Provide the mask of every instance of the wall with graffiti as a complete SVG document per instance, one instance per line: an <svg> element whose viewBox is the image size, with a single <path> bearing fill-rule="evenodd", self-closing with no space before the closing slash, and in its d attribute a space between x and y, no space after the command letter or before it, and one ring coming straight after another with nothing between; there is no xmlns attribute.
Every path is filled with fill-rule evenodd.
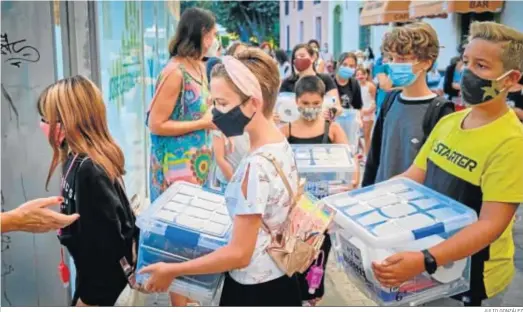
<svg viewBox="0 0 523 312"><path fill-rule="evenodd" d="M51 6L49 2L37 2L1 1L1 68L2 72L1 87L1 206L3 211L11 210L27 200L39 197L59 194L58 182L55 178L50 185L48 193L45 189L45 181L51 159L51 149L39 127L40 118L36 108L36 101L41 91L56 79L53 37L54 28L51 18ZM54 306L67 304L67 291L63 288L56 271L60 256L58 240L55 233L34 235L26 233L10 233L2 235L1 243L1 306Z"/></svg>
<svg viewBox="0 0 523 312"><path fill-rule="evenodd" d="M49 145L40 130L36 103L39 93L48 85L67 74L72 67L64 63L71 58L67 49L67 29L61 29L68 23L60 23L60 9L50 1L36 2L2 1L0 38L2 70L1 91L1 146L2 150L1 179L1 206L3 211L7 211L30 199L59 194L58 173L50 185L48 193L45 189L45 181L51 158ZM147 183L148 153L147 130L145 126L145 111L152 97L157 76L168 60L167 46L169 39L173 34L179 17L171 13L179 11L179 2L135 1L101 1L96 3L97 7L95 21L98 32L95 44L98 48L100 85L107 108L110 131L124 151L126 159L126 184L129 195L136 193L145 194ZM56 269L60 259L59 245L55 233L43 234L11 233L1 237L1 306L67 306L71 295L61 284ZM81 59L91 39L84 38L78 51ZM66 10L69 20L78 20L70 12ZM83 24L76 27L87 27Z"/></svg>

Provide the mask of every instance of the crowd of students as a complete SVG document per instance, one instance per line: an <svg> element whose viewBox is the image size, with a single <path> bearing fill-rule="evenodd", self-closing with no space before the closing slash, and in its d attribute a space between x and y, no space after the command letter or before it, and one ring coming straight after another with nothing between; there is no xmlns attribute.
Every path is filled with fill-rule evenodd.
<svg viewBox="0 0 523 312"><path fill-rule="evenodd" d="M345 109L359 109L368 152L362 182L366 186L401 175L423 184L474 209L480 220L425 252L402 252L373 265L374 276L385 286L395 287L425 271L435 273L425 265L431 263L441 266L472 255L471 290L456 297L434 301L428 305L499 305L514 274L512 229L515 211L523 199L523 136L520 84L523 70L523 32L492 22L476 22L471 25L469 41L455 67L450 87L458 91L449 99L436 95L427 80L437 61L440 46L436 32L428 24L417 22L392 29L383 39L381 60L373 62L372 50L361 53L342 53L329 75L320 69L328 65L321 57L318 42L299 44L293 50L290 63L277 51L273 60L269 46L265 50L234 43L221 58L214 16L207 10L192 8L184 11L169 47L171 58L158 79L155 95L144 117L151 133L150 192L152 202L177 180L202 185L209 183L209 174L216 170L217 182L223 191L233 226L230 243L212 253L183 263L157 263L142 269L151 276L142 288L149 292L166 292L175 277L226 272L220 304L226 306L286 306L315 305L324 295L324 284L313 294L309 294L304 275L286 276L265 250L271 239L261 224L276 229L287 219L292 193L298 190L298 172L290 144L348 144L347 135L334 119ZM59 231L59 241L73 257L77 272L76 289L72 305L112 306L128 282L118 262L123 258L134 264L138 231L123 182L125 157L108 130L105 107L100 90L87 78L76 76L61 80L46 88L38 100L42 128L53 151L48 181L57 167L62 168L61 212L73 216L72 224ZM278 128L274 109L279 91L295 92L300 119ZM171 293L172 305L187 305L190 299ZM454 114L454 96L459 96L467 108ZM280 166L279 170L261 156L262 152L272 155ZM325 95L334 98L332 109L321 108ZM358 172L346 189L360 187ZM328 234L322 248L327 258L330 248ZM214 157L216 166L199 166ZM459 80L454 81L454 72L459 72Z"/></svg>

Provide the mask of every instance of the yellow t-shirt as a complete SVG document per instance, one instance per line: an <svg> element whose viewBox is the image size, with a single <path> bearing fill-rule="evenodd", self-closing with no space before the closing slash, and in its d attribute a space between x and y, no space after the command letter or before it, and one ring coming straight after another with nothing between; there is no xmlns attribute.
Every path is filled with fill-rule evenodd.
<svg viewBox="0 0 523 312"><path fill-rule="evenodd" d="M442 118L433 130L414 162L416 166L426 171L425 185L474 209L479 215L483 201L523 204L523 126L512 109L496 120L479 128L463 130L461 126L465 117L470 113L470 108ZM510 283L514 274L514 245L512 233L513 221L502 235L489 246L472 257L471 282L470 295L480 300L492 297L504 290Z"/></svg>

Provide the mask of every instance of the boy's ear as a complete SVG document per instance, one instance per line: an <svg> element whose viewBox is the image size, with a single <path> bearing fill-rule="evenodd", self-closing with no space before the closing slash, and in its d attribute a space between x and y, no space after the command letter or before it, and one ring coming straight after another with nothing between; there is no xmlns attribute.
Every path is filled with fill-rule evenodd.
<svg viewBox="0 0 523 312"><path fill-rule="evenodd" d="M433 63L436 61L430 60L426 60L421 62L424 70L426 71L424 72L428 72L432 69Z"/></svg>
<svg viewBox="0 0 523 312"><path fill-rule="evenodd" d="M514 70L509 74L507 75L508 81L511 87L517 84L522 84L523 80L523 75L520 71Z"/></svg>
<svg viewBox="0 0 523 312"><path fill-rule="evenodd" d="M517 83L517 84L522 85L523 85L523 73L521 72L516 72L519 73L519 79Z"/></svg>

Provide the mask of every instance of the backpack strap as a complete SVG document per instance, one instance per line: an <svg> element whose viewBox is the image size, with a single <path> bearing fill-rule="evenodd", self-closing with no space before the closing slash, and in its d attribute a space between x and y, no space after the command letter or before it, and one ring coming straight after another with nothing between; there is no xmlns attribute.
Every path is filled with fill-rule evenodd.
<svg viewBox="0 0 523 312"><path fill-rule="evenodd" d="M296 204L296 199L294 191L293 191L289 181L286 176L281 167L277 162L275 158L271 155L267 155L263 153L258 153L253 156L260 156L265 159L269 161L274 167L282 180L291 200L291 204L289 209L288 214L290 214ZM262 218L262 227L268 234L272 236L271 230ZM298 177L298 184L299 182L299 175Z"/></svg>
<svg viewBox="0 0 523 312"><path fill-rule="evenodd" d="M271 155L266 155L262 153L258 153L260 154L255 154L262 157L266 159L270 162L272 163L278 174L282 180L287 191L292 200L294 201L294 191L293 191L289 181L286 176L281 167L276 161L276 159ZM299 177L298 180L299 182Z"/></svg>
<svg viewBox="0 0 523 312"><path fill-rule="evenodd" d="M382 117L383 121L385 121L386 115L390 109L396 98L402 91L403 90L395 89L388 93L385 98L382 105L380 112L381 115L382 113Z"/></svg>
<svg viewBox="0 0 523 312"><path fill-rule="evenodd" d="M454 111L454 103L442 97L438 96L431 101L427 110L425 113L423 120L422 127L424 135L422 142L423 145L434 128L438 122L443 116L444 110Z"/></svg>

